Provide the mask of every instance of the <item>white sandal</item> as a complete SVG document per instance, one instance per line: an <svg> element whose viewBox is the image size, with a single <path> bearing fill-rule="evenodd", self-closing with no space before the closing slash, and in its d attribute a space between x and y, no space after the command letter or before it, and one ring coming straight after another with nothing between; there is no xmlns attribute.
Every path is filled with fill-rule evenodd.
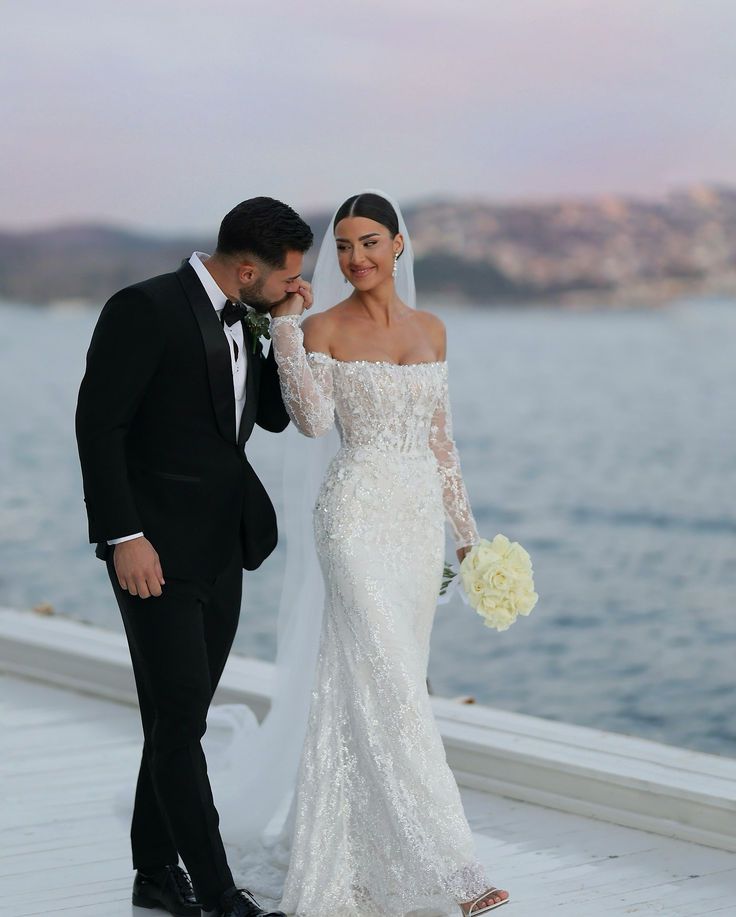
<svg viewBox="0 0 736 917"><path fill-rule="evenodd" d="M486 898L493 895L494 892L502 890L492 886L487 889L470 903L470 907L466 912L461 905L461 910L466 917L479 917L479 915L484 914L506 903L510 900L510 896L500 901L495 902L475 911L475 906Z"/></svg>

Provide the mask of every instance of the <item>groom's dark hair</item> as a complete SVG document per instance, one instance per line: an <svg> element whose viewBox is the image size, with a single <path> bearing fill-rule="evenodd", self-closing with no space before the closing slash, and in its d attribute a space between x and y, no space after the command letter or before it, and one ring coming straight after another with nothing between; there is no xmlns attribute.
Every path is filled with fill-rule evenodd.
<svg viewBox="0 0 736 917"><path fill-rule="evenodd" d="M274 268L282 268L287 251L305 252L312 246L313 234L311 229L291 207L270 197L261 196L242 201L223 218L218 236L216 253L227 256L250 254Z"/></svg>

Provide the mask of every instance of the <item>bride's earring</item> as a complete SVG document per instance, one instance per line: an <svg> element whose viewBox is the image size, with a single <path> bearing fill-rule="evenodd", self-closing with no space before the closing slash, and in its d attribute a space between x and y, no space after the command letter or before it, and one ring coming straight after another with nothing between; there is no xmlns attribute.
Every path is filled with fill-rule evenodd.
<svg viewBox="0 0 736 917"><path fill-rule="evenodd" d="M397 275L398 268L397 264L398 262L399 254L397 251L394 256L394 263L392 272L392 276L395 278Z"/></svg>
<svg viewBox="0 0 736 917"><path fill-rule="evenodd" d="M347 277L345 276L344 277L344 281L346 285L349 282Z"/></svg>

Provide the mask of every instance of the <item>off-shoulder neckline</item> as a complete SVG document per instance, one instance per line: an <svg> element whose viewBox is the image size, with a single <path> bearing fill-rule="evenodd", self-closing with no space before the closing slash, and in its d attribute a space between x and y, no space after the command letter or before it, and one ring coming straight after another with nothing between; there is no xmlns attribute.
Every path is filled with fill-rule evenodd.
<svg viewBox="0 0 736 917"><path fill-rule="evenodd" d="M356 365L360 364L393 366L401 368L417 366L427 366L446 365L446 360L423 361L408 363L396 363L391 361L369 360L362 359L352 360L340 360L320 351L308 351L306 355L323 357L332 362L345 365Z"/></svg>

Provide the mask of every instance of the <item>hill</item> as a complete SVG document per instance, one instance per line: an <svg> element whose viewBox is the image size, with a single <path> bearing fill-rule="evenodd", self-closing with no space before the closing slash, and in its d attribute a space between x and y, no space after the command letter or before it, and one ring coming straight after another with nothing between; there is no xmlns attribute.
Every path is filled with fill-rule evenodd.
<svg viewBox="0 0 736 917"><path fill-rule="evenodd" d="M407 206L406 215L417 258L417 288L423 295L448 296L484 304L542 302L552 303L607 302L618 304L656 304L680 295L736 292L736 190L714 186L695 186L657 200L616 196L542 203L497 204L490 202L436 200ZM114 290L141 278L170 270L195 249L212 251L213 239L202 236L163 237L102 225L75 225L21 233L0 231L0 298L38 304L69 299L101 304ZM319 241L327 223L327 213L305 214ZM309 276L313 261L308 257L305 272Z"/></svg>

